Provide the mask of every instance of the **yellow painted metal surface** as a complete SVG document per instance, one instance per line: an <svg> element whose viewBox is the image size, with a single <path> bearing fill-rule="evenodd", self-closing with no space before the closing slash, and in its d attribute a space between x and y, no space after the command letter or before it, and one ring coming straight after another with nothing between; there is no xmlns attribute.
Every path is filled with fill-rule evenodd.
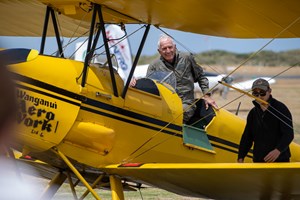
<svg viewBox="0 0 300 200"><path fill-rule="evenodd" d="M145 164L139 167L120 167L116 165L107 166L104 170L112 174L117 174L129 177L133 180L142 180L152 185L178 194L190 196L201 197L205 196L214 199L278 199L288 199L291 197L296 198L300 197L300 163L251 163L186 163L182 164L174 163L169 163L165 164L159 163Z"/></svg>
<svg viewBox="0 0 300 200"><path fill-rule="evenodd" d="M206 131L208 135L219 139L214 140L210 140L213 146L216 146L220 148L218 152L218 162L235 162L237 159L238 145L245 126L245 120L231 113L224 109L220 109L215 111L216 115L210 123L206 127ZM229 154L228 151L237 152L233 154ZM245 159L250 162L252 159ZM223 149L227 149L224 152Z"/></svg>
<svg viewBox="0 0 300 200"><path fill-rule="evenodd" d="M54 150L63 160L73 172L76 176L84 185L91 193L94 197L95 199L100 200L101 200L101 199L94 189L89 185L89 184L79 172L76 168L62 152L56 148L54 148Z"/></svg>
<svg viewBox="0 0 300 200"><path fill-rule="evenodd" d="M237 116L232 113L227 111L224 109L219 109L221 110L216 110L216 117L207 125L205 131L206 129L207 133L212 135L217 136L222 134L222 138L230 138L232 142L238 142L240 138L240 133L243 132L245 125L245 120ZM232 120L234 119L235 124L233 127L232 123ZM225 129L225 134L224 132Z"/></svg>
<svg viewBox="0 0 300 200"><path fill-rule="evenodd" d="M148 183L173 192L187 195L200 196L204 195L212 198L251 199L280 197L284 199L288 195L300 196L299 186L300 174L299 163L251 164L253 163L237 164L236 162L239 140L246 122L223 110L216 111L216 116L206 129L215 154L200 149L196 150L183 146L181 130L182 120L182 108L180 98L165 87L157 83L160 94L158 98L129 89L129 99L124 99L113 94L109 71L104 68L90 67L85 88L80 87L83 63L33 54L28 57L28 62L9 67L16 74L17 94L21 109L18 115L18 129L21 143L27 153L34 150L44 152L57 145L63 159L76 174L77 171L67 157L79 163L136 180L142 180ZM283 1L275 0L229 1L190 0L184 1L176 0L171 3L167 1L109 0L96 0L103 8L105 22L120 23L147 23L163 27L195 33L227 37L248 38L283 37L291 38L300 36L299 16L300 2L291 0ZM59 19L63 36L77 36L88 31L91 14L89 1L67 1L35 0L29 1L14 0L10 1L0 1L0 23L5 29L0 29L0 35L21 36L41 36L46 6L42 2L61 12ZM146 164L138 168L122 168L112 164L125 162L160 163L166 164ZM292 161L299 161L299 145L292 144ZM117 93L121 94L124 84L120 77L116 74ZM113 182L115 195L117 200L120 196L120 182ZM53 28L49 26L49 35L53 35ZM231 126L234 120L236 126ZM149 110L142 108L149 106ZM136 100L142 99L143 103ZM46 162L48 157L43 157Z"/></svg>
<svg viewBox="0 0 300 200"><path fill-rule="evenodd" d="M291 155L292 153L291 158L291 162L300 162L300 145L294 142L293 141L290 145Z"/></svg>
<svg viewBox="0 0 300 200"><path fill-rule="evenodd" d="M299 20L300 14L300 2L296 0L250 0L228 0L224 1L220 0L216 1L206 0L189 0L185 1L179 0L170 1L146 0L96 0L92 1L76 0L72 1L64 0L59 1L55 0L33 0L29 1L14 0L10 1L0 1L0 11L1 15L0 22L6 28L0 30L0 35L40 36L42 32L42 27L46 5L50 5L61 13L59 19L62 29L62 35L67 36L79 35L88 31L89 22L92 15L90 8L90 2L94 2L103 6L104 20L108 23L147 23L162 27L201 34L234 38L271 38L275 37L284 38L295 38L300 37L300 24ZM54 35L53 27L49 26L49 35ZM280 34L279 34L282 30L286 30Z"/></svg>
<svg viewBox="0 0 300 200"><path fill-rule="evenodd" d="M16 89L17 99L20 106L17 117L18 131L22 136L21 140L22 140L33 150L46 150L60 143L66 135L72 126L76 118L79 111L80 100L73 99L57 92L61 90L66 90L74 92L78 92L79 88L75 78L77 74L74 68L69 68L63 67L68 65L68 60L62 59L58 62L54 62L52 58L43 56L39 56L31 61L11 66L10 69L17 74L23 74L21 75L16 75L17 88ZM61 78L61 74L69 74L63 79ZM43 80L43 82L39 82L39 80ZM44 87L39 87L40 85Z"/></svg>
<svg viewBox="0 0 300 200"><path fill-rule="evenodd" d="M125 106L126 98L114 96L108 68L93 66L89 67L86 85L83 89L80 85L81 81L80 75L83 68L83 63L75 61L44 56L38 56L31 61L10 66L11 71L15 74L15 80L17 84L17 96L22 106L19 115L19 131L21 144L26 145L26 152L37 151L44 151L54 146L58 146L65 155L81 163L91 166L96 167L114 163L119 163L128 158L144 161L162 161L169 157L173 161L177 160L179 156L189 160L198 153L188 155L189 150L182 146L181 128L182 120L182 106L180 98L174 93L159 83L157 86L160 91L160 97L154 97L156 103L150 108L144 107L136 103ZM120 76L115 73L116 83L119 96L123 89L124 84ZM137 92L131 96L136 99L146 99L149 95L142 92ZM141 146L144 146L135 154L131 154ZM161 157L157 157L157 152L163 153ZM142 145L149 139L148 145ZM161 142L165 143L156 147ZM172 152L170 147L175 148ZM142 153L147 150L149 153ZM155 151L150 151L153 147Z"/></svg>
<svg viewBox="0 0 300 200"><path fill-rule="evenodd" d="M118 178L118 177L111 175L109 176L111 189L112 195L112 200L123 200L124 198L123 188L122 186L121 179Z"/></svg>
<svg viewBox="0 0 300 200"><path fill-rule="evenodd" d="M211 140L212 144L220 145L220 146L231 149L231 150L236 151L238 150L238 146L241 138L242 133L243 133L246 122L245 120L231 113L224 109L221 109L216 111L216 116L208 125L205 130L207 131L208 135L211 135L217 137L234 144L236 145L236 147L228 145L228 143L223 143L223 144L212 141ZM292 162L300 162L300 145L295 143L296 142L292 142L290 145L291 150L292 154L291 159ZM233 154L229 154L226 151L224 156L227 158L222 162L229 162L225 160L230 160L229 157L232 156L232 159L237 159L237 155ZM248 162L252 162L252 159L246 158L247 163ZM248 153L249 156L252 156L252 153ZM222 157L220 154L223 152L219 152L219 156Z"/></svg>
<svg viewBox="0 0 300 200"><path fill-rule="evenodd" d="M46 154L42 157L44 162L55 162L56 160L48 157L45 151L54 146L63 154L62 159L68 158L81 164L137 180L142 180L159 187L182 194L200 196L204 194L210 197L220 197L217 195L231 196L230 189L239 185L242 178L246 178L249 186L242 186L243 191L253 190L250 196L255 198L265 192L256 192L258 187L256 183L251 186L254 180L265 181L263 185L271 184L274 189L274 195L279 195L286 188L277 184L287 184L298 185L299 175L299 163L278 164L264 165L236 164L239 141L246 121L222 109L216 112L216 116L206 128L209 140L212 145L214 153L199 149L193 149L183 145L181 129L182 123L182 104L178 95L159 83L155 83L160 93L160 97L153 97L156 103L150 108L161 114L154 115L153 111L142 110L142 106L135 103L126 104L127 99L113 94L110 76L107 68L89 67L86 86L82 89L80 77L83 67L83 63L75 61L44 56L38 56L31 61L10 66L17 84L17 95L22 109L19 114L19 123L20 143L28 153L33 150L39 151ZM120 163L131 163L129 162L150 163L167 163L155 165L146 164L139 168L120 168L115 165L107 167L105 166ZM152 102L148 94L129 89L129 93L133 99L138 98ZM115 73L118 94L121 94L124 84L120 77ZM293 186L290 192L298 194L299 190ZM291 151L299 152L299 146L294 145ZM238 199L243 193L239 192L231 197ZM274 176L277 172L276 178L269 179L268 173ZM60 165L59 159L55 164ZM291 176L294 178L284 179Z"/></svg>
<svg viewBox="0 0 300 200"><path fill-rule="evenodd" d="M154 96L130 88L127 96L133 99L140 99L148 103L130 103L131 99L114 96L108 68L89 67L86 85L83 89L80 85L81 81L80 76L84 63L64 59L60 59L44 56L39 56L32 61L11 66L12 71L21 74L24 78L17 78L17 94L22 106L19 115L19 127L23 142L33 150L46 150L54 146L58 146L64 154L73 159L90 166L99 167L114 163L131 162L187 162L191 163L200 162L236 162L239 140L244 127L245 121L224 110L215 111L217 116L206 128L215 155L201 149L195 150L183 145L181 129L182 121L182 106L180 98L170 90L161 84L156 83L161 96ZM115 73L118 94L121 94L124 84L121 78ZM232 121L235 121L235 126L232 126Z"/></svg>
<svg viewBox="0 0 300 200"><path fill-rule="evenodd" d="M89 122L80 122L76 121L73 126L70 133L65 137L64 142L69 142L73 145L78 145L82 147L85 147L100 154L105 155L111 151L115 138L115 132L114 130L101 125Z"/></svg>
<svg viewBox="0 0 300 200"><path fill-rule="evenodd" d="M134 108L136 112L141 112L152 115L154 117L161 117L163 111L162 104L160 104L161 100L161 98L162 97L151 94L145 92L137 89L132 88L128 91L125 102L125 107L129 108Z"/></svg>
<svg viewBox="0 0 300 200"><path fill-rule="evenodd" d="M33 49L32 49L29 54L27 58L27 61L30 61L36 58L37 58L37 57L39 53L37 50Z"/></svg>
<svg viewBox="0 0 300 200"><path fill-rule="evenodd" d="M144 161L153 160L163 160L167 157L177 160L179 155L185 158L187 149L182 146L181 131L172 129L167 127L168 123L181 127L182 121L182 104L180 99L176 93L174 93L159 83L157 86L160 91L160 96L156 96L130 88L125 99L113 95L110 77L106 68L91 67L88 73L88 77L86 86L80 94L85 96L88 101L83 101L76 122L64 140L65 141L58 146L67 156L91 166L96 167L102 166L113 163L120 163L127 159L136 159ZM116 75L118 92L120 95L123 88L123 82L117 74ZM155 150L150 153L143 154L142 152L160 143L165 140L164 145L160 145ZM135 155L129 155L150 139L151 141L138 151ZM79 124L87 125L84 127L93 130L83 131ZM141 99L145 104L138 102L132 102L132 99ZM163 156L158 157L156 152L161 152ZM97 96L98 91L103 95ZM141 152L143 155L136 158ZM173 152L170 147L175 147ZM107 131L101 132L102 128ZM177 136L173 135L180 134Z"/></svg>

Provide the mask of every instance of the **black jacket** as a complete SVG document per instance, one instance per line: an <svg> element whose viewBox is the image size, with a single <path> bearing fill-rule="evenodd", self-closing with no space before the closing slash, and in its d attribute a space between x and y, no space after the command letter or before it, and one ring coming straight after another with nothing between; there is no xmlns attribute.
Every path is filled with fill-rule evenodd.
<svg viewBox="0 0 300 200"><path fill-rule="evenodd" d="M253 153L253 162L264 162L264 157L271 151L277 148L281 153L275 162L288 162L291 155L289 145L292 141L294 137L292 118L291 114L288 108L281 102L277 100L270 96L269 101L269 108L265 111L262 110L257 102L253 101L254 107L250 111L247 117L247 123L243 134L240 142L238 158L243 158L246 156L252 145L254 142Z"/></svg>

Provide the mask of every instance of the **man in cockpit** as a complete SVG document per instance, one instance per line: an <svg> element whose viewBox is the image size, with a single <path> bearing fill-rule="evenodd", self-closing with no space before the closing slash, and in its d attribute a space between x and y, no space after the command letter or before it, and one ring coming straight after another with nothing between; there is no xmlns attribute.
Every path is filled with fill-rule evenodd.
<svg viewBox="0 0 300 200"><path fill-rule="evenodd" d="M194 94L194 83L197 81L204 95L203 98L205 102L206 109L208 109L209 104L210 105L216 108L218 108L214 100L208 92L209 88L209 83L208 79L204 76L204 72L202 68L198 65L191 54L185 54L177 51L175 42L171 37L164 35L159 38L158 44L158 51L161 56L160 59L156 60L149 65L147 72L147 76L155 71L161 71L174 72L176 79L176 91L182 100L184 113L183 116L183 122L187 123L194 114L196 109L196 105L194 103L195 99Z"/></svg>

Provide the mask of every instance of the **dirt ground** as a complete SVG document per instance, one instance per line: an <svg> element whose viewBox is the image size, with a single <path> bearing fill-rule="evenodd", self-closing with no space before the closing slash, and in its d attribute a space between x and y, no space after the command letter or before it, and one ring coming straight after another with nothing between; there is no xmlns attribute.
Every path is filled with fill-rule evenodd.
<svg viewBox="0 0 300 200"><path fill-rule="evenodd" d="M266 76L271 77L276 76L275 83L271 85L273 97L286 104L292 113L293 121L295 136L295 141L300 144L300 100L298 99L300 96L300 67L291 68L287 71L288 67L243 67L235 72L234 76L246 79L253 78L261 76ZM223 107L228 110L235 113L240 102L240 110L238 114L241 117L245 119L249 111L253 106L251 97L246 96L242 96L240 99L241 94L236 91L229 91L226 99L224 99L216 92L213 96L219 106Z"/></svg>

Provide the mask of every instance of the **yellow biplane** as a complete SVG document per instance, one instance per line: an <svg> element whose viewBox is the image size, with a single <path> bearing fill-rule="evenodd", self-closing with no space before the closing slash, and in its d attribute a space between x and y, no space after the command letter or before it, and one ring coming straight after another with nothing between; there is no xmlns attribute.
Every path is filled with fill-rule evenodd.
<svg viewBox="0 0 300 200"><path fill-rule="evenodd" d="M100 187L105 180L109 182L113 200L124 199L123 188L127 182L152 185L181 195L219 199L257 199L261 198L284 199L300 198L300 145L291 143L292 156L291 163L251 163L252 153L248 154L247 163L241 164L236 163L239 141L246 121L225 110L209 110L208 117L197 119L193 125L182 125L182 105L180 99L169 84L157 79L140 79L140 88L130 88L129 84L151 25L161 27L202 34L235 38L291 38L300 37L300 1L294 0L229 0L223 1L201 0L171 1L165 0L85 0L25 0L0 0L1 36L42 36L40 52L28 49L12 49L4 50L10 59L15 60L8 66L17 85L16 94L20 104L17 119L18 136L13 146L17 150L43 162L30 162L41 171L47 166L53 168L56 173L42 197L52 197L57 188L71 175L70 184L74 188L73 178L80 180L96 199L101 199L93 188ZM134 24L145 24L145 30L127 82L124 83L112 65L105 32L105 24ZM88 40L87 53L84 63L64 58L63 46L60 41L61 36L67 37L80 36L89 33ZM97 46L99 37L103 37L107 58L107 65L91 65L90 61ZM44 55L47 36L56 36L59 53L57 57Z"/></svg>

